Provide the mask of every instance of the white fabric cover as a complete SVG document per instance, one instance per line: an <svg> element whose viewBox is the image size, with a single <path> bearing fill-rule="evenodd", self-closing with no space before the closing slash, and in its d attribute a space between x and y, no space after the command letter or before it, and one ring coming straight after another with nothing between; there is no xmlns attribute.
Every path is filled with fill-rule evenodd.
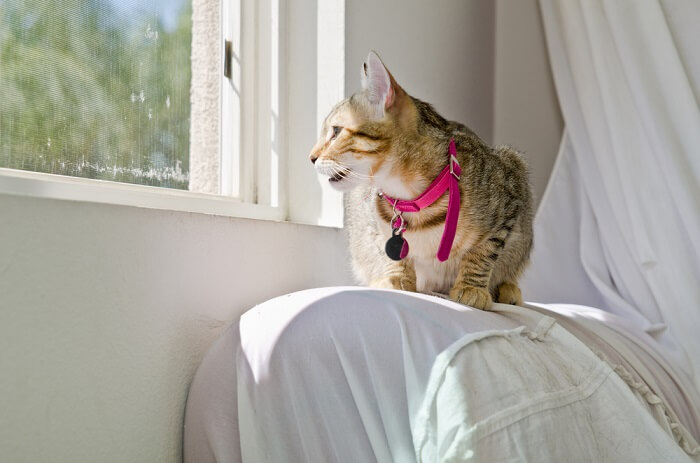
<svg viewBox="0 0 700 463"><path fill-rule="evenodd" d="M631 462L692 461L680 446L666 435L653 416L634 400L628 385L591 351L549 317L520 308L508 309L508 317L521 320L526 324L516 330L476 333L460 339L437 358L414 430L419 461L429 462L512 461L579 462ZM688 451L698 456L697 445L691 437Z"/></svg>
<svg viewBox="0 0 700 463"><path fill-rule="evenodd" d="M248 311L210 350L194 378L187 404L184 440L185 462L355 462L518 461L617 462L700 461L696 439L700 424L699 402L689 380L669 361L651 338L613 316L594 309L541 307L521 308L496 304L496 312L480 311L436 297L405 292L349 287L309 290L273 299ZM559 319L581 333L596 354L555 320Z"/></svg>
<svg viewBox="0 0 700 463"><path fill-rule="evenodd" d="M676 350L675 354L700 385L700 235L700 37L700 3L696 0L540 0L551 64L566 128L561 150L535 221L535 246L531 266L525 278L523 292L527 299L545 302L575 302L600 307L643 325L666 345ZM670 331L660 332L665 324Z"/></svg>

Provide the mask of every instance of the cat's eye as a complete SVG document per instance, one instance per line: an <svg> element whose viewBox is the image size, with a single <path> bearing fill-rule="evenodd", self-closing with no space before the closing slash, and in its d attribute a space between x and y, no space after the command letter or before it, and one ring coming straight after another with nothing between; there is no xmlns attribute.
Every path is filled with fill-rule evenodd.
<svg viewBox="0 0 700 463"><path fill-rule="evenodd" d="M342 127L337 126L333 126L332 129L332 135L331 139L335 139L339 134L342 130Z"/></svg>

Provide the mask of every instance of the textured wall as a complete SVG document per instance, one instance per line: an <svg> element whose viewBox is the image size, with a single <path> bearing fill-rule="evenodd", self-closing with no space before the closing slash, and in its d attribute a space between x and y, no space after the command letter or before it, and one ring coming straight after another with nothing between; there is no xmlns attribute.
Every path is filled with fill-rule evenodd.
<svg viewBox="0 0 700 463"><path fill-rule="evenodd" d="M192 59L191 108L190 159L190 190L205 193L219 193L220 154L220 128L219 117L220 113L221 53L222 43L220 21L220 2L208 0L193 0L192 27Z"/></svg>

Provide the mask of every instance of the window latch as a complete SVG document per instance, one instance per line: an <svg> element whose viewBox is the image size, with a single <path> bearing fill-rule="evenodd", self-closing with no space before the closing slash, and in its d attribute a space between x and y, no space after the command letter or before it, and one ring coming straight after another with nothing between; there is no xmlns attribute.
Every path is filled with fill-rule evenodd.
<svg viewBox="0 0 700 463"><path fill-rule="evenodd" d="M232 59L232 42L229 40L225 40L224 47L224 61L223 65L224 77L231 79Z"/></svg>

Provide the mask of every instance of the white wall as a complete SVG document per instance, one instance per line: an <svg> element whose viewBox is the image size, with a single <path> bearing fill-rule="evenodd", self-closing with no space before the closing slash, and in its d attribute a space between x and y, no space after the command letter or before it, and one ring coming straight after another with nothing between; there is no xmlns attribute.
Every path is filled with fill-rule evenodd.
<svg viewBox="0 0 700 463"><path fill-rule="evenodd" d="M338 229L313 227L128 207L0 195L0 462L176 462L180 459L182 418L188 384L201 357L216 335L239 313L268 298L303 288L349 283L342 234Z"/></svg>
<svg viewBox="0 0 700 463"><path fill-rule="evenodd" d="M563 128L563 122L555 90L547 53L543 26L537 0L496 0L496 7L494 128L493 143L511 145L524 152L530 166L531 180L537 203L542 196L557 154Z"/></svg>
<svg viewBox="0 0 700 463"><path fill-rule="evenodd" d="M346 2L346 93L351 94L360 88L360 69L370 49L376 50L399 84L411 95L433 104L444 117L464 123L486 140L491 141L493 128L494 34L494 7L492 2L477 0L442 0L436 3L419 0L354 0Z"/></svg>
<svg viewBox="0 0 700 463"><path fill-rule="evenodd" d="M291 182L288 196L290 220L301 223L341 226L343 222L342 205L342 194L330 187L327 177L323 177L312 168L308 156L319 135L322 121L334 104L343 98L344 88L343 81L345 65L344 56L344 0L288 0L286 4L288 13L286 46L288 51L287 67L288 87L287 109L293 116L286 122L289 144L289 156L286 163L290 176L295 182Z"/></svg>

